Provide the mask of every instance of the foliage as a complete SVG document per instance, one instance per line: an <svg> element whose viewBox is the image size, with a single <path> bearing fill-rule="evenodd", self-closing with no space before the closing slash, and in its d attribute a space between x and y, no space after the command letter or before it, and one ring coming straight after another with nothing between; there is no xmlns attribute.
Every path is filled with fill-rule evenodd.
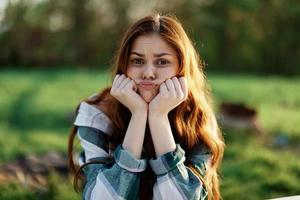
<svg viewBox="0 0 300 200"><path fill-rule="evenodd" d="M5 8L2 21L0 16L0 46L5 47L0 49L0 66L17 66L21 68L32 66L41 68L62 65L75 65L79 67L84 65L103 66L111 63L115 51L119 40L126 27L134 20L148 13L155 11L174 14L181 20L195 44L201 55L207 63L207 69L213 71L227 71L259 73L267 73L291 75L300 73L300 40L298 36L300 24L300 3L296 0L267 0L263 1L255 0L200 0L175 0L171 4L166 1L142 1L120 0L111 1L99 0L68 0L64 1L45 0L41 1L10 1Z"/></svg>

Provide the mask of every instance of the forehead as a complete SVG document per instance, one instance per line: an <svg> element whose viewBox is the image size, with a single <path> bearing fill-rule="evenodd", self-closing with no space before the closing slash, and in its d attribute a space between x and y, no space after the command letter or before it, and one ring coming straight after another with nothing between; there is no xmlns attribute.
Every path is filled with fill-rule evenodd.
<svg viewBox="0 0 300 200"><path fill-rule="evenodd" d="M154 52L155 53L160 53L164 52L175 53L175 52L174 48L165 41L160 35L156 34L153 34L149 35L145 35L137 37L134 41L132 47L132 51L138 51L142 52L146 50L150 50Z"/></svg>

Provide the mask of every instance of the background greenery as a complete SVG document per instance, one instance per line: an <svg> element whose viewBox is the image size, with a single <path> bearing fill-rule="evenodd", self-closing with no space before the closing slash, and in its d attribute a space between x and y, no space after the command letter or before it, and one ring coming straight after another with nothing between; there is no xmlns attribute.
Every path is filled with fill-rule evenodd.
<svg viewBox="0 0 300 200"><path fill-rule="evenodd" d="M281 74L291 75L300 73L300 39L298 35L300 31L300 2L296 0L176 0L171 2L164 0L155 0L151 1L143 0L138 1L128 0L66 0L62 1L54 0L2 0L4 8L0 10L0 46L6 48L0 48L0 66L5 67L13 65L23 69L29 66L39 68L45 68L70 65L79 67L83 65L94 66L106 66L110 61L123 32L131 22L144 15L154 11L175 14L180 20L191 37L195 45L208 65L208 70L219 71L226 71Z"/></svg>
<svg viewBox="0 0 300 200"><path fill-rule="evenodd" d="M224 159L221 169L221 188L224 199L265 199L275 197L300 194L299 180L300 176L300 163L299 156L300 137L299 116L300 100L299 88L300 78L284 78L275 76L263 77L254 76L213 74L209 73L208 77L215 99L215 106L217 111L219 103L223 101L242 102L257 109L259 114L259 119L264 130L264 135L256 135L249 133L229 131L223 131L227 145ZM70 70L2 70L0 76L0 93L6 95L1 95L0 154L0 163L13 160L27 153L42 153L52 150L66 152L66 146L69 130L72 123L72 115L77 104L86 97L98 91L111 81L106 71ZM0 199L81 199L73 190L69 179L64 180L55 174L49 177L50 186L48 191L40 192L30 190L15 183L0 185ZM286 145L280 145L276 141L284 136Z"/></svg>

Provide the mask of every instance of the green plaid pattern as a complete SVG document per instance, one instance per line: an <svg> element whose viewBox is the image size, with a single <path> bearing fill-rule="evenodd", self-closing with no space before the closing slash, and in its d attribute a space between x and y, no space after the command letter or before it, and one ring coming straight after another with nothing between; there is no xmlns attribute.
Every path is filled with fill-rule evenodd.
<svg viewBox="0 0 300 200"><path fill-rule="evenodd" d="M187 162L191 163L199 170L200 174L204 176L211 155L207 147L202 144L197 145L186 157L184 150L177 143L175 151L167 153L155 159L145 160L147 159L137 159L128 151L122 148L120 143L113 153L109 147L109 142L108 138L111 133L112 124L102 111L93 106L83 102L80 107L78 115L74 123L78 127L77 132L83 151L79 158L79 164L83 164L94 160L101 161L101 163L87 165L83 170L87 180L84 187L83 195L83 199L88 200L95 199L99 200L103 199L107 200L112 199L125 199L134 200L138 199L139 184L141 175L145 170L149 163L153 171L157 176L157 180L153 188L148 188L153 190L153 199L183 199L192 200L206 199L207 193L200 179L185 165Z"/></svg>

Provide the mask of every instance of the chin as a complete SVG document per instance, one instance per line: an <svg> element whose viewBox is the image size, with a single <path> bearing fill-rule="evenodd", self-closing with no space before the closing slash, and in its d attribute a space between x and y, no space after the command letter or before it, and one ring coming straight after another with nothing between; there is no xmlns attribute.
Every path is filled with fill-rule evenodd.
<svg viewBox="0 0 300 200"><path fill-rule="evenodd" d="M150 101L155 97L150 96L142 96L143 99L148 103L152 102Z"/></svg>
<svg viewBox="0 0 300 200"><path fill-rule="evenodd" d="M158 91L156 90L140 90L139 93L142 98L148 103L150 103L155 96L157 95Z"/></svg>

